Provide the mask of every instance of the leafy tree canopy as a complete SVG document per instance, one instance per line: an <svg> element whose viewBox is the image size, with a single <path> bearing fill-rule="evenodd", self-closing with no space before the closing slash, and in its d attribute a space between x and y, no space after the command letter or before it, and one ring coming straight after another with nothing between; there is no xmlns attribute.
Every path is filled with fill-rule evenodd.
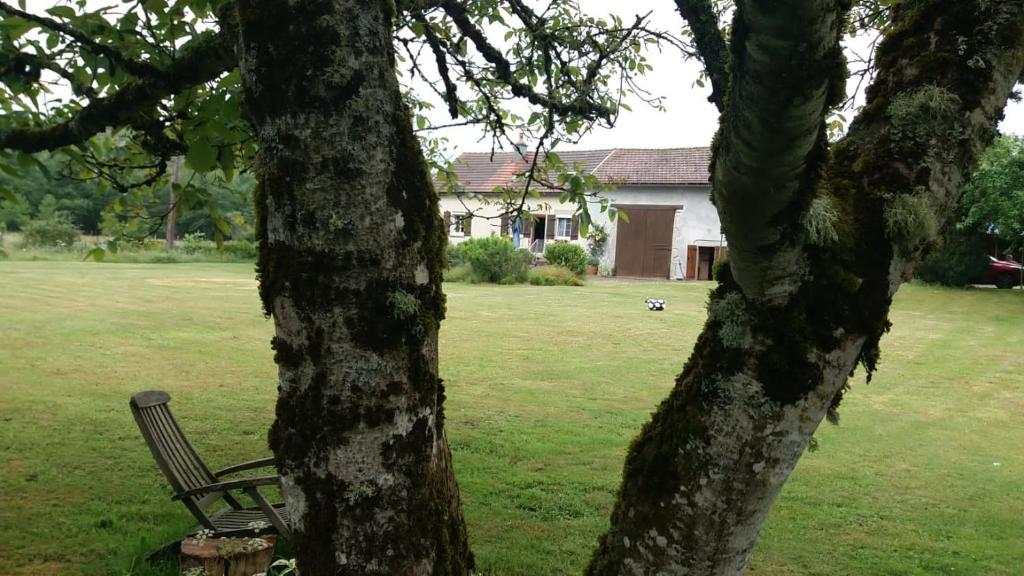
<svg viewBox="0 0 1024 576"><path fill-rule="evenodd" d="M1024 248L1024 138L1013 136L1000 136L982 157L980 165L965 189L961 199L962 215L959 227L997 234L1010 243L1010 248L1017 252Z"/></svg>
<svg viewBox="0 0 1024 576"><path fill-rule="evenodd" d="M95 5L83 0L42 7L22 1L0 3L0 111L0 168L17 174L38 163L32 153L57 149L74 163L72 171L115 193L110 208L122 221L152 215L147 207L166 183L171 157L184 156L187 168L199 174L217 173L226 182L251 166L256 151L254 134L242 114L233 3L225 0L147 0ZM509 1L397 1L394 40L405 97L415 113L413 123L435 168L443 175L450 173L443 152L443 138L433 138L444 126L478 124L496 149L510 149L522 131L536 144L524 186L504 191L499 200L511 210L521 209L527 197L537 198L535 181L563 191L563 200L579 204L585 228L589 220L588 204L609 208L592 193L597 184L591 177L577 176L554 154L542 155L564 142L575 142L594 126L610 126L628 105L622 100L629 95L656 107L661 101L638 84L651 69L645 54L651 49L675 49L688 58L696 55L688 30L676 35L654 27L644 14L631 19L585 15L575 0L555 0L538 9L523 0ZM204 209L209 198L184 190L180 209ZM715 1L711 24L717 27L731 3ZM452 120L445 125L432 122L434 106L445 107ZM228 227L216 209L207 212L217 231ZM145 222L122 227L136 232L156 229ZM8 201L16 199L8 186L1 196ZM449 179L446 184L457 192L457 183Z"/></svg>

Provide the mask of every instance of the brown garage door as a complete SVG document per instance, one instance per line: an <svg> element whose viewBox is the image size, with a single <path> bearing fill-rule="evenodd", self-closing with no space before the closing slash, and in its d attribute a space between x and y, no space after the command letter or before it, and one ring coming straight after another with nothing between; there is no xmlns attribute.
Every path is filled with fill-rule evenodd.
<svg viewBox="0 0 1024 576"><path fill-rule="evenodd" d="M629 221L617 220L616 261L616 274L622 276L667 278L669 276L672 245L673 222L677 206L617 206L628 215Z"/></svg>

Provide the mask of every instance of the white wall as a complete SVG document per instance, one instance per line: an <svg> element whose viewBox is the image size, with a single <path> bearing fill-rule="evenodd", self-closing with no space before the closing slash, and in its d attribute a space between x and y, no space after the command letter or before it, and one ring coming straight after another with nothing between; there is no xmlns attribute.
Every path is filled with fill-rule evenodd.
<svg viewBox="0 0 1024 576"><path fill-rule="evenodd" d="M604 192L612 206L633 205L653 205L682 206L682 210L677 211L674 225L672 259L669 277L681 279L686 270L687 245L718 246L720 239L720 223L717 212L709 199L710 188L706 186L681 187L659 186L629 186ZM471 223L471 237L485 237L500 234L500 218L487 219L486 216L496 216L499 211L498 206L485 204L476 199L459 199L450 195L442 195L440 199L440 212L465 213L468 206L477 216ZM599 208L596 204L591 207L593 221L607 230L609 235L602 264L614 268L617 223L610 222L606 213L599 213ZM557 216L571 216L575 210L575 205L560 204L557 195L544 195L538 205L528 207L530 212L553 214ZM448 231L451 243L459 243L466 238ZM582 236L575 243L587 248L586 240ZM544 209L540 204L549 204L551 209Z"/></svg>
<svg viewBox="0 0 1024 576"><path fill-rule="evenodd" d="M481 238L500 234L501 230L500 207L493 204L486 204L479 199L469 198L460 199L450 195L441 195L440 200L440 210L442 214L449 211L452 215L472 211L475 216L471 222L470 235L466 236L456 233L453 225L449 230L449 239L451 243L457 244L469 237ZM543 195L542 199L534 205L526 205L527 211L536 214L547 214L556 217L572 217L576 209L576 205L559 203L558 195ZM586 240L581 235L579 239L571 242L578 244L586 248ZM520 248L529 248L525 241ZM558 241L568 241L559 237Z"/></svg>

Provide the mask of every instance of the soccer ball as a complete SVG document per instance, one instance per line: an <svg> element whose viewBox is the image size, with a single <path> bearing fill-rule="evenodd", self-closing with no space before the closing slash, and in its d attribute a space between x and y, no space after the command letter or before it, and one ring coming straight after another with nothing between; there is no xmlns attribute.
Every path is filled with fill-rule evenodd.
<svg viewBox="0 0 1024 576"><path fill-rule="evenodd" d="M657 299L647 298L645 302L647 306L650 311L663 311L665 304L665 300L661 299Z"/></svg>

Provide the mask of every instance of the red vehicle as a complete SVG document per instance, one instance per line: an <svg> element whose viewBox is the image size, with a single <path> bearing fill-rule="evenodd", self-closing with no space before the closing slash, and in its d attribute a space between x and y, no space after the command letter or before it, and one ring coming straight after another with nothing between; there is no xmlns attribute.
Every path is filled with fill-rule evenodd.
<svg viewBox="0 0 1024 576"><path fill-rule="evenodd" d="M1009 288L1021 284L1022 278L1022 265L1014 261L1006 261L997 259L989 255L989 266L984 276L983 283L991 284L995 284L997 288Z"/></svg>

